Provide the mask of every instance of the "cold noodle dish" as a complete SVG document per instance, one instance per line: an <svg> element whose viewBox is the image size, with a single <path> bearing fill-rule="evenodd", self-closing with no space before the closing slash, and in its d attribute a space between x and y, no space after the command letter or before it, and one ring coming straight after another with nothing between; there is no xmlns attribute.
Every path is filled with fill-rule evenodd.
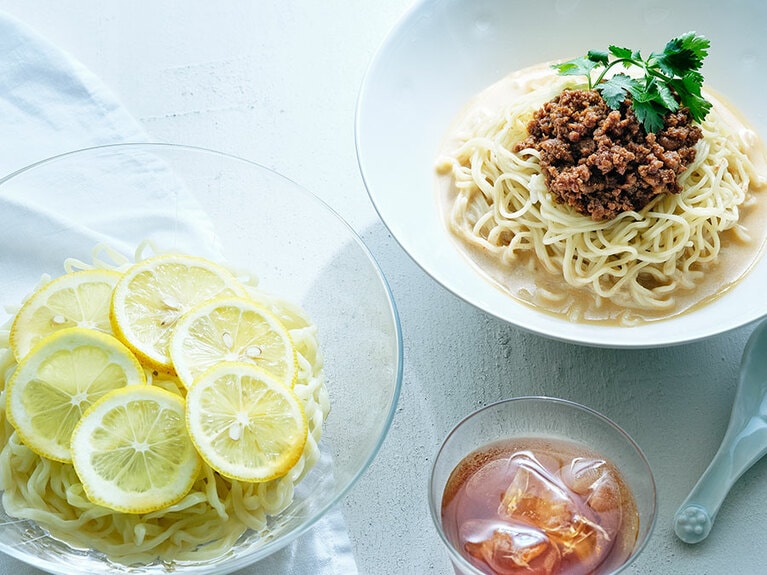
<svg viewBox="0 0 767 575"><path fill-rule="evenodd" d="M637 51L615 45L566 62L546 63L514 72L471 99L448 131L437 161L436 177L439 208L451 236L476 270L514 298L543 311L576 321L628 325L667 318L700 307L732 286L746 274L761 253L767 231L767 202L763 197L767 179L767 163L763 144L754 130L725 99L703 84L702 66L710 41L692 31L668 42L663 51L644 56Z"/></svg>

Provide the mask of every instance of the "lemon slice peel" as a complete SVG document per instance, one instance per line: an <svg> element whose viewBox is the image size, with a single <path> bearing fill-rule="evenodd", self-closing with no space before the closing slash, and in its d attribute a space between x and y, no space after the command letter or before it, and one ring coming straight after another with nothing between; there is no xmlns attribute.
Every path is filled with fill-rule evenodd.
<svg viewBox="0 0 767 575"><path fill-rule="evenodd" d="M202 462L190 440L185 428L184 401L179 395L150 385L119 389L107 394L88 408L74 430L71 443L74 467L88 499L95 503L123 513L136 514L148 513L166 508L180 501L189 493L201 470Z"/></svg>
<svg viewBox="0 0 767 575"><path fill-rule="evenodd" d="M266 371L249 363L223 362L211 368L198 377L187 393L186 404L186 420L189 434L199 453L209 466L225 477L247 482L264 482L287 474L300 458L307 440L308 426L303 404L293 391Z"/></svg>
<svg viewBox="0 0 767 575"><path fill-rule="evenodd" d="M15 370L7 383L6 392L6 415L22 442L38 455L66 463L71 463L70 436L79 419L89 406L111 390L146 383L145 371L130 350L114 337L94 330L75 327L57 331L41 340L25 357Z"/></svg>
<svg viewBox="0 0 767 575"><path fill-rule="evenodd" d="M249 298L235 297L224 297L207 301L186 312L177 322L169 346L169 354L177 375L186 388L190 388L196 378L211 367L222 361L249 363L266 370L290 389L294 386L298 377L298 357L289 331L275 315Z"/></svg>
<svg viewBox="0 0 767 575"><path fill-rule="evenodd" d="M109 314L112 292L122 273L113 270L103 269L91 269L71 272L48 281L31 294L16 314L12 323L9 336L10 347L17 361L21 361L41 339L57 331L73 327L85 327L111 334Z"/></svg>
<svg viewBox="0 0 767 575"><path fill-rule="evenodd" d="M160 373L174 374L174 370L168 351L168 344L178 318L194 306L207 300L228 295L247 295L246 289L228 269L214 262L200 257L175 254L166 254L141 260L126 270L114 289L110 307L110 321L115 335L129 347L144 363Z"/></svg>

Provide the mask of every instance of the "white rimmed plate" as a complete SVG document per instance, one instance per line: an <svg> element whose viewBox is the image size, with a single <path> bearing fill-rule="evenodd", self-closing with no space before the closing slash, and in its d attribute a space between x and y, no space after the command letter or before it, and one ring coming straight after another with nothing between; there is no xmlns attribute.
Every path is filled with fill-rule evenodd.
<svg viewBox="0 0 767 575"><path fill-rule="evenodd" d="M356 115L356 140L359 165L369 194L383 222L403 248L431 277L465 301L499 318L530 331L561 340L603 347L655 347L691 342L742 326L767 315L767 298L762 296L767 282L767 259L763 258L741 282L708 305L673 318L629 328L572 322L537 311L515 300L484 279L458 251L440 219L434 194L434 163L439 143L452 119L470 97L515 69L550 60L573 57L613 43L639 49L645 54L662 48L669 39L693 29L711 39L712 47L703 69L707 83L726 95L762 136L767 133L767 117L761 103L767 84L763 74L765 46L760 24L767 21L767 5L755 0L731 4L712 1L696 1L615 3L606 1L546 0L531 2L496 0L425 0L415 4L392 31L374 57L361 88Z"/></svg>

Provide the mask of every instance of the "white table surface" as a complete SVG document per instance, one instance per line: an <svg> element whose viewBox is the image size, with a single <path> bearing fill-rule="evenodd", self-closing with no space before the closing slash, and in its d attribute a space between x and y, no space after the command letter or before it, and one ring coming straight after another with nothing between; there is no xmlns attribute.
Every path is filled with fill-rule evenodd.
<svg viewBox="0 0 767 575"><path fill-rule="evenodd" d="M346 219L369 246L389 280L401 316L405 354L403 389L391 430L376 460L342 504L361 575L451 574L451 568L431 524L426 503L426 481L430 464L441 439L460 418L479 407L510 395L545 394L571 399L598 409L624 427L643 448L656 474L659 505L657 526L644 553L627 572L635 574L767 573L767 460L759 463L743 476L727 498L709 539L694 547L678 542L670 525L674 513L718 447L729 417L742 349L753 326L693 344L667 349L624 351L588 348L548 340L520 331L465 304L434 283L406 255L379 220L367 196L356 162L353 132L356 97L368 63L385 35L410 5L411 0L226 0L164 0L52 2L48 0L0 0L0 8L26 22L85 64L110 87L155 140L214 148L257 161L299 182L324 199Z"/></svg>

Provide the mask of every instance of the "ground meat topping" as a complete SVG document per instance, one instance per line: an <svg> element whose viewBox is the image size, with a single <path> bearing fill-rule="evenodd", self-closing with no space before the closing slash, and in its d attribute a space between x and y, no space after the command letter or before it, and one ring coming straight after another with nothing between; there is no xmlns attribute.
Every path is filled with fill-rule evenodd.
<svg viewBox="0 0 767 575"><path fill-rule="evenodd" d="M600 94L593 90L565 90L562 94L536 111L528 126L529 137L514 147L515 152L532 147L540 152L540 162L548 188L559 202L567 204L596 221L611 219L624 211L639 210L659 194L680 192L677 178L695 158L694 144L703 136L700 128L693 125L689 112L684 108L665 116L663 129L655 133L646 133L639 123L628 98L618 110L610 109Z"/></svg>

